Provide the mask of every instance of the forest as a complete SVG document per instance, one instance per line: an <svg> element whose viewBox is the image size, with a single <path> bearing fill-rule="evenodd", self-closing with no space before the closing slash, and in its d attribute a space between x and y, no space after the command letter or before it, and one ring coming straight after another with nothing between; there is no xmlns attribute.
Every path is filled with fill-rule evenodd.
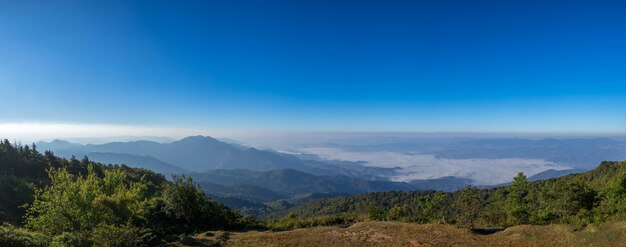
<svg viewBox="0 0 626 247"><path fill-rule="evenodd" d="M88 157L67 159L57 157L51 151L39 152L36 145L18 145L5 140L0 143L0 221L0 246L151 246L175 241L187 235L210 230L242 230L255 229L275 231L307 227L335 225L347 225L362 221L395 221L421 224L426 223L452 224L462 227L506 227L525 224L543 225L552 224L568 224L578 226L621 220L626 216L626 162L603 161L595 170L552 179L529 182L525 174L519 173L508 186L489 188L468 187L454 192L422 191L402 192L398 191L382 192L315 200L271 215L262 221L229 208L207 196L200 186L187 176L174 176L169 181L162 175L145 169L93 162Z"/></svg>
<svg viewBox="0 0 626 247"><path fill-rule="evenodd" d="M572 224L580 227L610 221L623 220L626 213L626 162L604 161L595 169L584 173L574 174L552 179L529 182L525 174L521 173L514 177L510 185L493 188L485 188L469 187L453 192L422 191L402 192L380 192L318 200L295 207L283 213L283 218L275 223L281 228L287 228L299 225L323 224L329 216L340 217L334 221L361 221L365 220L455 224L464 227L506 227L527 224L539 225L556 224Z"/></svg>
<svg viewBox="0 0 626 247"><path fill-rule="evenodd" d="M12 144L7 140L0 142L0 219L3 223L0 227L0 246L148 246L178 240L179 236L202 230L221 229L237 229L257 227L258 223L254 218L242 215L211 199L188 176L174 177L170 183L164 176L145 169L133 168L122 165L106 165L90 161L87 157L66 159L57 157L51 152L40 153L34 146Z"/></svg>

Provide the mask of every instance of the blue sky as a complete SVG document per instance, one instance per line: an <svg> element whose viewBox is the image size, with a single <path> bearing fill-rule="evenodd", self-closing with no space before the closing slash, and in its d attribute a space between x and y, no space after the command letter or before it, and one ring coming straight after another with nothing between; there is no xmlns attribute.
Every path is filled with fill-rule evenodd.
<svg viewBox="0 0 626 247"><path fill-rule="evenodd" d="M0 2L0 92L4 102L0 107L0 124L68 124L126 126L149 126L237 131L398 131L433 132L545 132L626 133L626 3L622 1L261 1L26 1Z"/></svg>

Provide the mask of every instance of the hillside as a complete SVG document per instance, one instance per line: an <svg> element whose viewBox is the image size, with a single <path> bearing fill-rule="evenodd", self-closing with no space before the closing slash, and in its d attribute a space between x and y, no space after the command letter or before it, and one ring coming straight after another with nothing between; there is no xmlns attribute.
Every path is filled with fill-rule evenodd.
<svg viewBox="0 0 626 247"><path fill-rule="evenodd" d="M238 211L234 211L220 203L214 201L204 193L202 189L188 177L177 177L170 181L165 180L164 176L147 169L93 162L86 157L80 160L60 158L49 151L41 153L33 146L11 144L7 139L0 141L0 224L0 246L100 246L141 246L161 244L170 241L178 235L210 229L240 229L259 225L255 219L241 215Z"/></svg>
<svg viewBox="0 0 626 247"><path fill-rule="evenodd" d="M433 224L413 224L393 222L365 222L346 227L320 227L278 232L259 232L255 231L243 232L209 232L196 235L194 241L207 244L218 244L225 247L234 246L308 246L312 247L343 246L381 247L390 246L516 246L597 246L602 247L623 246L626 240L626 223L622 222L607 223L596 226L590 226L580 229L566 225L533 226L527 225L517 226L489 235L478 235L467 229L455 227L451 225ZM189 246L177 242L174 246Z"/></svg>
<svg viewBox="0 0 626 247"><path fill-rule="evenodd" d="M615 219L626 214L626 207L623 203L626 199L626 162L602 162L597 168L584 173L572 174L563 177L531 182L522 174L518 174L511 185L495 188L485 189L469 188L454 192L415 191L407 192L381 192L318 200L309 202L282 212L282 216L290 213L302 217L309 217L352 213L366 217L384 220L398 220L423 223L434 222L462 222L469 219L471 225L485 225L506 226L530 223L535 224L565 223L584 224ZM463 212L472 213L465 216Z"/></svg>
<svg viewBox="0 0 626 247"><path fill-rule="evenodd" d="M188 172L188 171L182 168L178 167L166 162L159 160L151 156L144 156L131 154L121 153L95 152L91 152L85 154L89 159L100 162L106 164L136 164L136 168L137 167L148 169L158 173L164 174L168 179L171 174L180 174Z"/></svg>
<svg viewBox="0 0 626 247"><path fill-rule="evenodd" d="M380 191L408 191L417 189L418 187L408 183L385 181L371 181L345 176L318 176L291 169L278 169L265 172L261 172L246 170L214 170L204 173L191 175L194 179L200 183L207 181L223 185L227 185L236 183L241 184L247 184L265 188L288 195L294 195L319 192L320 193L332 193L355 194Z"/></svg>
<svg viewBox="0 0 626 247"><path fill-rule="evenodd" d="M201 187L216 200L250 215L261 217L265 217L278 211L287 209L315 199L336 197L340 195L350 195L381 191L407 191L419 189L416 185L406 183L386 181L371 181L345 176L317 176L290 169L281 169L264 172L245 170L214 170L204 173L191 174L194 180L198 182Z"/></svg>

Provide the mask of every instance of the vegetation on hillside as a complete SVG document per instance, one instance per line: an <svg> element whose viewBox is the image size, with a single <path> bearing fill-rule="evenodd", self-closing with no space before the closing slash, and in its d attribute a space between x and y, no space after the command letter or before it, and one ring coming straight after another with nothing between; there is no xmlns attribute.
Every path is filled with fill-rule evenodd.
<svg viewBox="0 0 626 247"><path fill-rule="evenodd" d="M391 192L383 192L318 200L287 210L291 215L280 220L290 219L294 220L331 215L356 214L358 219L384 221L396 221L422 223L452 223L464 226L493 226L504 227L525 224L543 225L556 223L584 225L622 219L626 214L626 162L607 162L601 162L599 167L591 171L553 179L529 182L523 173L519 173L509 186L485 189L471 187L451 193L431 191Z"/></svg>
<svg viewBox="0 0 626 247"><path fill-rule="evenodd" d="M168 237L211 229L238 229L256 226L257 222L253 218L242 215L211 199L188 177L175 177L173 182L169 182L161 175L147 170L114 165L105 165L91 161L86 157L81 160L59 158L47 151L43 154L39 153L35 145L14 145L5 140L0 143L0 218L4 223L0 228L0 246L141 246L169 241Z"/></svg>
<svg viewBox="0 0 626 247"><path fill-rule="evenodd" d="M208 197L200 186L189 177L181 176L168 181L161 175L145 169L91 162L86 156L82 160L60 158L48 151L40 153L35 146L12 144L5 140L0 142L0 221L0 246L140 246L167 242L188 234L209 230L233 230L249 228L262 228L280 230L335 225L348 225L364 221L392 221L424 224L429 223L457 224L464 227L485 226L505 227L526 224L541 225L559 223L581 226L623 219L626 214L626 162L604 162L596 169L586 173L569 175L560 178L531 182L523 173L517 174L509 186L484 189L470 187L454 192L420 191L403 192L397 191L373 193L314 200L329 197L324 194L304 196L296 201L284 200L271 207L285 207L286 216L261 223L252 217L243 215ZM232 189L264 191L250 186L236 186ZM293 209L289 206L300 201L308 202Z"/></svg>

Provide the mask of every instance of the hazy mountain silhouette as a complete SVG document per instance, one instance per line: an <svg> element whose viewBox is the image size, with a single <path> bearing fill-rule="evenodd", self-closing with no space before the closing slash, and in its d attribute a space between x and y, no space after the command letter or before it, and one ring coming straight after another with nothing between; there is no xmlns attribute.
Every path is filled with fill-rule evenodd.
<svg viewBox="0 0 626 247"><path fill-rule="evenodd" d="M604 160L623 160L626 156L626 142L605 138L579 138L557 139L549 138L537 140L522 139L516 138L500 138L498 139L480 139L466 140L453 144L434 152L438 157L443 158L461 159L484 158L490 159L501 158L519 158L542 159L560 164L564 164L577 169L591 169L598 163Z"/></svg>
<svg viewBox="0 0 626 247"><path fill-rule="evenodd" d="M585 172L587 170L581 169L573 169L557 170L551 169L533 175L528 177L529 182L530 181L534 181L543 180L560 177L565 176L570 174L581 173Z"/></svg>
<svg viewBox="0 0 626 247"><path fill-rule="evenodd" d="M148 169L164 174L168 177L172 174L181 174L189 171L179 167L178 167L150 156L144 156L131 154L119 153L109 153L91 152L91 153L84 154L90 158L90 159L99 162L107 164L125 164L131 166L144 168Z"/></svg>
<svg viewBox="0 0 626 247"><path fill-rule="evenodd" d="M268 171L278 169L293 169L317 175L345 175L375 179L379 179L382 175L390 173L394 169L356 166L341 166L327 164L319 161L307 160L302 160L292 155L229 144L210 137L200 136L191 136L169 143L161 143L149 141L115 142L93 145L95 144L82 145L59 140L37 143L40 149L51 150L60 155L64 156L109 153L106 160L118 163L125 163L132 166L145 167L147 162L135 157L131 159L124 159L120 157L113 159L111 154L129 154L150 157L152 163L156 159L184 170L199 172L217 169L244 169L256 171ZM93 160L100 161L94 157Z"/></svg>

